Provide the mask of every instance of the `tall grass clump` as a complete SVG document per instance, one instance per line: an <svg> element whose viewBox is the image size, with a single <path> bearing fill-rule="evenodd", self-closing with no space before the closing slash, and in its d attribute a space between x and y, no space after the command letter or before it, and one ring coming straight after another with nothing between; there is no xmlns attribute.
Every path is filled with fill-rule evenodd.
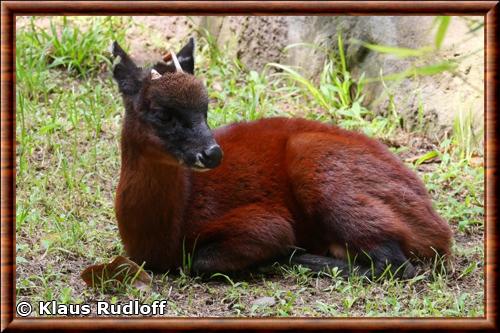
<svg viewBox="0 0 500 333"><path fill-rule="evenodd" d="M198 32L200 41L197 45L202 45L197 60L200 75L205 79L211 101L211 110L209 114L209 126L214 127L233 122L247 121L280 114L276 101L283 89L279 87L277 80L273 80L265 71L259 72L249 69L237 58L226 57L227 50L219 47L214 37L205 29L199 27Z"/></svg>
<svg viewBox="0 0 500 333"><path fill-rule="evenodd" d="M318 83L311 80L298 69L282 64L272 63L268 65L282 71L283 77L298 85L298 92L306 99L312 102L313 106L306 117L318 120L331 122L345 128L362 130L369 135L377 135L388 134L395 128L397 123L391 117L385 118L377 116L363 105L364 74L358 81L353 78L349 69L344 49L345 45L341 33L337 37L337 52L317 45L305 44L295 44L288 47L310 47L327 55ZM316 112L318 107L324 112Z"/></svg>
<svg viewBox="0 0 500 333"><path fill-rule="evenodd" d="M338 122L343 116L347 118L357 118L368 113L368 109L359 107L362 103L363 97L361 94L363 87L355 82L352 78L347 66L344 50L344 44L340 33L338 36L338 53L326 49L316 45L304 44L303 43L291 45L287 48L302 46L311 47L318 51L326 52L327 58L320 76L319 84L316 84L304 75L299 72L301 71L290 66L274 63L268 65L283 71L286 77L299 84L302 88L302 93L310 98L320 107L324 109L334 122Z"/></svg>
<svg viewBox="0 0 500 333"><path fill-rule="evenodd" d="M20 59L26 58L34 69L42 69L61 68L78 77L85 78L100 71L105 70L110 63L109 55L105 54L112 40L116 40L121 43L125 42L125 28L128 24L126 18L116 17L101 17L79 22L71 22L66 16L61 19L50 18L48 30L35 25L35 19L31 17L30 24L21 31L21 36L15 39L19 42L15 49L22 52ZM78 24L83 22L87 24L82 27Z"/></svg>
<svg viewBox="0 0 500 333"><path fill-rule="evenodd" d="M481 146L481 137L485 130L477 131L475 130L473 114L471 110L466 111L460 110L453 123L452 141L457 148L458 158L470 160L473 156L477 156L481 153L479 149Z"/></svg>
<svg viewBox="0 0 500 333"><path fill-rule="evenodd" d="M48 256L61 251L81 254L86 252L85 245L89 240L109 232L114 234L112 223L112 202L108 201L106 188L112 185L118 166L118 122L122 108L115 85L107 74L109 61L108 47L113 38L124 41L124 32L118 32L121 25L128 21L121 18L57 18L31 18L21 23L16 33L16 176L17 196L16 207L16 230L23 230L27 236L18 238L18 244L30 244L29 248L35 251L42 251Z"/></svg>

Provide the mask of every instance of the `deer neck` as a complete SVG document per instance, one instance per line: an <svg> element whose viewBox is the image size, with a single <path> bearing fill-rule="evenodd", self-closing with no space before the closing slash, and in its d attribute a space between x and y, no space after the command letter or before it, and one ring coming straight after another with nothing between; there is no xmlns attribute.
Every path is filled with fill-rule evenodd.
<svg viewBox="0 0 500 333"><path fill-rule="evenodd" d="M182 240L184 232L182 228L183 213L187 198L189 181L187 171L179 166L162 164L149 160L140 149L129 144L122 137L122 165L116 200L116 212L121 236L128 255L139 264L146 260L146 267L161 270L172 268L179 265L182 254Z"/></svg>

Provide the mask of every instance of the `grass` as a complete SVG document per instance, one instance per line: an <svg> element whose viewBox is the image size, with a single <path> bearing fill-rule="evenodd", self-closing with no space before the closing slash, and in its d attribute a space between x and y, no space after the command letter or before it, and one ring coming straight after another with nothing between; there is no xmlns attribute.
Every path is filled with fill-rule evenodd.
<svg viewBox="0 0 500 333"><path fill-rule="evenodd" d="M198 74L206 81L211 101L208 123L214 127L231 122L273 116L302 116L365 132L382 139L423 178L440 214L449 221L455 232L452 266L448 273L432 269L432 264L424 265L421 274L410 280L404 281L388 278L382 281L373 281L353 276L347 280L340 279L335 271L317 276L302 267L273 266L267 273L253 272L239 276L218 275L204 280L189 275L191 257L186 256L183 270L154 276L151 287L143 291L125 284L96 290L85 288L79 276L81 271L89 265L108 261L123 252L114 216L113 200L119 173L119 137L123 108L117 89L109 74L108 42L116 38L125 46L125 29L134 29L134 23L128 19L69 17L64 19L54 18L48 21L48 29L37 28L44 19L30 20L17 31L16 48L16 136L17 140L16 169L16 206L17 298L33 303L54 299L63 303L76 303L106 300L115 303L133 298L145 302L168 299L168 316L480 316L484 315L483 236L484 203L482 154L475 144L479 135L471 130L471 121L467 113L457 118L452 135L437 143L422 137L418 131L409 133L402 129L397 116L397 105L384 117L372 114L362 103L362 86L351 77L342 54L329 54L319 82L309 81L299 70L278 65L268 66L261 72L252 71L236 60L226 58L211 36L203 31L199 32L197 58ZM273 305L255 303L261 297L272 297ZM340 49L344 42L339 38Z"/></svg>

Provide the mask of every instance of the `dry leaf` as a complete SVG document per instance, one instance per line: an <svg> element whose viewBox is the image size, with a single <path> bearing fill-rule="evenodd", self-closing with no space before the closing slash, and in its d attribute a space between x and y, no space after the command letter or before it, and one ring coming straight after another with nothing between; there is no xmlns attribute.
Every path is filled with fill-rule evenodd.
<svg viewBox="0 0 500 333"><path fill-rule="evenodd" d="M484 159L481 157L472 157L469 161L469 165L472 167L482 167L484 164Z"/></svg>
<svg viewBox="0 0 500 333"><path fill-rule="evenodd" d="M211 87L214 90L218 92L222 92L223 90L223 89L222 85L218 82L214 82Z"/></svg>
<svg viewBox="0 0 500 333"><path fill-rule="evenodd" d="M152 280L149 274L146 273L143 268L138 265L134 262L127 258L122 256L117 256L111 263L95 265L88 267L81 273L81 277L89 287L97 288L111 282L119 282L125 284L130 284L135 287L142 290L148 289L151 284Z"/></svg>

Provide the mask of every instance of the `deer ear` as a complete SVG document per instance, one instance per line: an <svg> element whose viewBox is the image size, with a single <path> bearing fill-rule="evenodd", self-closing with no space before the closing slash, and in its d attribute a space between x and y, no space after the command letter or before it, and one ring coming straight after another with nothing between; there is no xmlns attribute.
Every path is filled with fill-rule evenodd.
<svg viewBox="0 0 500 333"><path fill-rule="evenodd" d="M113 63L116 63L113 68L113 78L117 81L120 92L126 95L134 95L138 93L141 87L141 77L142 71L132 60L116 41L114 41L110 48L110 51L115 59Z"/></svg>
<svg viewBox="0 0 500 333"><path fill-rule="evenodd" d="M180 65L183 71L187 73L194 74L194 50L195 46L193 37L191 37L188 42L176 55ZM177 72L176 68L172 59L172 54L169 52L163 56L163 62L159 62L152 67L162 75L167 72Z"/></svg>
<svg viewBox="0 0 500 333"><path fill-rule="evenodd" d="M162 76L158 71L153 68L151 71L151 80L156 80L161 78Z"/></svg>
<svg viewBox="0 0 500 333"><path fill-rule="evenodd" d="M177 57L180 64L183 70L184 71L191 74L194 74L194 50L195 46L194 39L193 37L190 37L188 43L177 53Z"/></svg>

